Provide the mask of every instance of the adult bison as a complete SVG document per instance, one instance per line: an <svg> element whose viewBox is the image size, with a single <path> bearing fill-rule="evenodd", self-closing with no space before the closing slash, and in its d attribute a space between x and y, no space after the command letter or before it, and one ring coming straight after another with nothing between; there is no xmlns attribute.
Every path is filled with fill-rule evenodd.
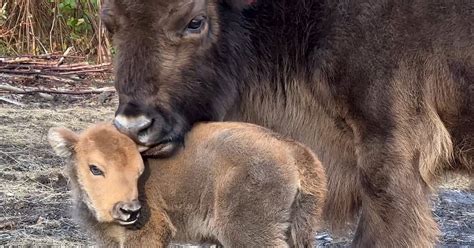
<svg viewBox="0 0 474 248"><path fill-rule="evenodd" d="M239 120L263 125L302 142L314 149L327 169L329 190L324 216L335 227L344 226L357 215L359 216L354 245L358 247L429 247L434 245L438 231L436 224L431 215L428 194L436 176L446 168L461 168L472 172L474 156L474 2L470 0L420 0L408 1L386 0L257 0L111 0L106 3L101 17L112 34L118 52L116 58L116 85L120 101L115 122L118 128L145 145L158 144L168 148L181 143L183 136L195 122L214 120Z"/></svg>

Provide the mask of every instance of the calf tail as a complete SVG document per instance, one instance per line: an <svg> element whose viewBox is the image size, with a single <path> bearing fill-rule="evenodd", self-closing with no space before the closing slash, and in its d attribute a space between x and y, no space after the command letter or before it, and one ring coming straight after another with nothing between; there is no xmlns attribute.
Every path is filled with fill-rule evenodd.
<svg viewBox="0 0 474 248"><path fill-rule="evenodd" d="M314 247L315 234L321 224L322 218L322 211L326 196L327 187L326 184L326 178L323 167L320 162L312 152L306 147L301 144L295 142L295 156L300 178L300 184L292 209L292 217L289 230L289 239L288 243L290 247Z"/></svg>

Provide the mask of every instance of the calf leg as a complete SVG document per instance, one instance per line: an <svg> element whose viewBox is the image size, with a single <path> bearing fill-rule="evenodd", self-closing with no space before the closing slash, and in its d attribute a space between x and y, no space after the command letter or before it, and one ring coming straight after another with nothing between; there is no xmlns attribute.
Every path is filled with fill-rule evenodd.
<svg viewBox="0 0 474 248"><path fill-rule="evenodd" d="M270 233L266 231L259 233L255 230L256 233L252 233L242 228L236 228L228 228L224 234L223 232L223 247L236 248L246 247L253 248L269 247L282 248L288 248L289 246L285 240L280 238L272 238L271 242L268 238L281 236L281 233ZM247 238L241 238L245 236Z"/></svg>
<svg viewBox="0 0 474 248"><path fill-rule="evenodd" d="M420 165L421 161L420 149L407 145L416 143L399 136L392 134L388 136L380 136L372 135L361 140L362 142L357 146L358 162L358 175L361 192L362 205L360 218L353 243L354 247L433 247L438 233L437 226L431 215L431 211L427 194L429 190L420 173Z"/></svg>
<svg viewBox="0 0 474 248"><path fill-rule="evenodd" d="M169 218L164 212L163 210L155 211L159 209L155 206L150 215L147 223L137 231L133 231L128 234L127 240L123 247L130 247L130 248L139 246L143 247L147 247L166 248L169 244L176 231Z"/></svg>

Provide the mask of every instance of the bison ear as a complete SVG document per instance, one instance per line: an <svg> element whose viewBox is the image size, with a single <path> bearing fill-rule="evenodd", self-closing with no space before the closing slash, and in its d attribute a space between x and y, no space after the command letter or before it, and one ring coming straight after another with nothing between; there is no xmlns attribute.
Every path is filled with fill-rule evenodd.
<svg viewBox="0 0 474 248"><path fill-rule="evenodd" d="M224 0L227 5L231 6L234 10L241 11L249 7L257 2L257 0Z"/></svg>
<svg viewBox="0 0 474 248"><path fill-rule="evenodd" d="M79 138L77 134L70 130L65 128L51 128L48 133L48 140L51 146L57 155L61 157L71 157L74 153L74 148Z"/></svg>
<svg viewBox="0 0 474 248"><path fill-rule="evenodd" d="M108 32L112 34L117 31L118 26L116 20L114 8L113 3L114 5L113 0L105 0L102 4L101 6L100 15L101 20L106 28Z"/></svg>

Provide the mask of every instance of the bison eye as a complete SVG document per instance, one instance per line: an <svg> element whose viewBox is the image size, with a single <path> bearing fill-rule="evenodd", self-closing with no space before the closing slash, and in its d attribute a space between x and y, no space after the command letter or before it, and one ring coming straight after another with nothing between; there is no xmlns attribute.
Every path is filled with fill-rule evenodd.
<svg viewBox="0 0 474 248"><path fill-rule="evenodd" d="M89 165L89 168L92 174L96 176L102 176L104 175L103 171L102 171L95 165Z"/></svg>
<svg viewBox="0 0 474 248"><path fill-rule="evenodd" d="M188 32L196 33L200 32L204 25L206 18L205 16L199 16L195 18L188 24L187 29Z"/></svg>

